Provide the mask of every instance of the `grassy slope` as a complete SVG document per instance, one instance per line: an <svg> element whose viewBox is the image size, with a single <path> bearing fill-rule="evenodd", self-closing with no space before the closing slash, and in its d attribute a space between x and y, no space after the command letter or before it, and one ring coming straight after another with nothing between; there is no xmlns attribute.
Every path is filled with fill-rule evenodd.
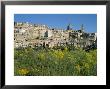
<svg viewBox="0 0 110 89"><path fill-rule="evenodd" d="M86 52L83 50L79 49L75 50L70 50L69 52L68 48L66 48L62 51L63 50L44 49L37 50L37 51L31 48L25 48L27 49L18 50L14 50L14 74L18 76L93 76L97 75L97 51L95 50L91 50L90 52Z"/></svg>

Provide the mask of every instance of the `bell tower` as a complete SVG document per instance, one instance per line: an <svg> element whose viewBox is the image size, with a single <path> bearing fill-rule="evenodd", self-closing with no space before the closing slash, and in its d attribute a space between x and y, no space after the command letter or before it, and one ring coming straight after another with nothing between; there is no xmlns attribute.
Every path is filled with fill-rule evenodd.
<svg viewBox="0 0 110 89"><path fill-rule="evenodd" d="M69 23L67 26L67 30L72 30L72 24Z"/></svg>
<svg viewBox="0 0 110 89"><path fill-rule="evenodd" d="M81 29L82 32L84 32L84 25L82 24L80 29Z"/></svg>

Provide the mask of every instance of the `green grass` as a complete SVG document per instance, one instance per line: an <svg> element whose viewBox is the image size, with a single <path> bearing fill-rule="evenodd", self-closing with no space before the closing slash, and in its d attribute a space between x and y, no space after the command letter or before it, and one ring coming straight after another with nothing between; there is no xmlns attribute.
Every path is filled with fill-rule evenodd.
<svg viewBox="0 0 110 89"><path fill-rule="evenodd" d="M97 52L96 50L92 50L88 52L85 51L81 49L72 50L68 50L68 48L64 48L64 50L57 49L59 50L51 49L45 49L43 48L38 50L30 48L26 48L24 49L16 50L15 48L14 53L14 75L17 76L96 76L97 74Z"/></svg>

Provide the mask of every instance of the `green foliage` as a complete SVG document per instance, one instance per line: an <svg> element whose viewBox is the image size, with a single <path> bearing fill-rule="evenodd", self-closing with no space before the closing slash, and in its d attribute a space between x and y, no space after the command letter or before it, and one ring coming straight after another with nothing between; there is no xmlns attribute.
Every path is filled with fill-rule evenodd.
<svg viewBox="0 0 110 89"><path fill-rule="evenodd" d="M59 47L58 51L56 48L52 49L48 49L44 48L36 49L29 48L21 49L15 49L14 52L14 72L15 76L96 76L97 74L97 52L96 50L92 50L88 52L85 51L81 49L69 50L69 48L64 46L62 51Z"/></svg>

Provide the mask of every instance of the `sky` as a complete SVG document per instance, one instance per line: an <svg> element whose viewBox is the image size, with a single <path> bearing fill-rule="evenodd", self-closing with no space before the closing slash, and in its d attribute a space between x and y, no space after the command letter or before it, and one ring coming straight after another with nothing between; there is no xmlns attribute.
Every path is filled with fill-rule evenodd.
<svg viewBox="0 0 110 89"><path fill-rule="evenodd" d="M17 22L28 22L34 24L44 24L50 27L55 28L66 29L68 24L72 24L72 28L78 30L79 30L82 24L83 24L86 32L97 32L97 15L95 14L15 14L14 17L14 21Z"/></svg>

